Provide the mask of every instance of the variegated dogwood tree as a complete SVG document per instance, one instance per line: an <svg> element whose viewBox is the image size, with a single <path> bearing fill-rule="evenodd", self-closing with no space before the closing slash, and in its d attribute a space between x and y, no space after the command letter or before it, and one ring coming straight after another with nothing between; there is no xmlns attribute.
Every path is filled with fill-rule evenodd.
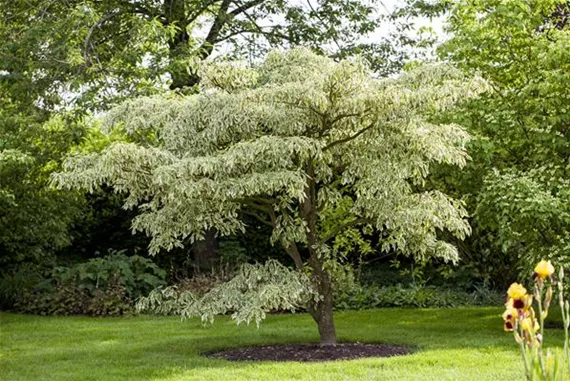
<svg viewBox="0 0 570 381"><path fill-rule="evenodd" d="M191 298L179 301L187 304L186 314L195 315L233 311L238 320L258 319L265 314L247 314L244 310L267 311L277 306L294 308L303 303L317 323L322 344L335 344L336 338L333 316L332 269L337 261L330 243L346 229L356 227L382 232L384 250L394 250L423 259L434 256L453 261L457 260L457 250L451 245L438 239L438 231L446 230L461 239L470 232L462 204L439 192L424 190L423 185L433 162L463 166L468 157L464 148L469 136L460 126L430 124L429 115L449 108L463 99L474 96L486 87L481 80L468 78L448 66L423 66L395 78L378 79L373 76L365 63L357 60L336 62L301 48L282 53L273 51L260 66L248 67L228 63L207 66L202 69L203 90L200 94L182 97L175 95L136 99L123 104L108 115L108 123L134 136L139 143L116 143L101 153L69 157L63 171L53 177L58 186L91 190L104 183L128 195L125 207L140 210L132 229L145 232L152 237L151 252L178 247L184 239L199 240L205 230L213 228L222 236L247 229L241 218L246 213L273 227L273 242L281 244L294 262L299 281L284 276L280 287L266 287L256 294L255 279L268 281L287 268L273 265L262 268L263 274L256 278L249 270L240 274L242 281L199 301ZM290 287L307 287L307 291L292 293Z"/></svg>

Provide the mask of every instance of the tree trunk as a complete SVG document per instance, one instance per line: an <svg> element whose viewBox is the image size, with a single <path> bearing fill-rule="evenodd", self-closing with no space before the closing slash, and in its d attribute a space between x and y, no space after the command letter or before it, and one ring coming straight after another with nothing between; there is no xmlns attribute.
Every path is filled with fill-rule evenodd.
<svg viewBox="0 0 570 381"><path fill-rule="evenodd" d="M189 46L190 37L187 30L188 24L185 7L184 0L165 0L163 11L168 24L177 26L176 32L169 41L169 57L171 61L171 65L170 73L172 82L170 86L170 90L182 90L184 87L196 85L196 79L191 77L185 67L178 61L186 57Z"/></svg>
<svg viewBox="0 0 570 381"><path fill-rule="evenodd" d="M194 265L198 271L202 272L207 271L211 271L215 264L219 261L217 250L218 247L216 237L216 229L210 229L204 232L204 240L197 241L192 245L192 249L194 256Z"/></svg>
<svg viewBox="0 0 570 381"><path fill-rule="evenodd" d="M332 304L327 303L326 307L324 308L320 317L317 322L319 333L320 339L320 343L322 346L335 345L337 344L336 332L333 315Z"/></svg>
<svg viewBox="0 0 570 381"><path fill-rule="evenodd" d="M318 289L322 299L316 304L311 312L313 318L317 324L320 337L320 344L324 346L329 345L335 345L337 341L336 336L336 332L333 315L333 297L330 276L324 272L323 273L324 277L319 280Z"/></svg>
<svg viewBox="0 0 570 381"><path fill-rule="evenodd" d="M320 260L318 256L313 253L313 257L309 258L309 264L313 270L313 282L316 287L321 299L318 303L309 306L308 310L317 325L319 333L321 345L336 345L336 332L333 315L333 296L332 281L329 273L323 269L324 263ZM283 243L285 249L294 260L298 271L303 271L303 263L299 252L295 243L287 244Z"/></svg>
<svg viewBox="0 0 570 381"><path fill-rule="evenodd" d="M188 89L192 93L192 88L200 83L200 78L195 69L189 69L179 62L176 61L187 59L190 39L187 29L191 22L195 20L199 13L191 14L187 14L185 3L186 0L165 0L164 5L164 13L168 24L174 25L178 28L176 32L169 42L170 60L175 63L170 71L172 82L170 86L170 90L181 90ZM223 0L218 8L214 21L204 41L198 50L198 57L202 62L212 54L215 45L223 28L231 18L229 14L229 10L232 0Z"/></svg>
<svg viewBox="0 0 570 381"><path fill-rule="evenodd" d="M318 252L317 227L317 185L315 181L316 177L312 160L307 163L307 185L305 191L306 197L301 206L300 213L306 224L307 247L309 252L309 263L313 270L313 281L321 298L310 310L312 316L317 324L319 332L321 345L336 345L336 333L333 316L333 297L332 282L330 274L325 268L324 257Z"/></svg>

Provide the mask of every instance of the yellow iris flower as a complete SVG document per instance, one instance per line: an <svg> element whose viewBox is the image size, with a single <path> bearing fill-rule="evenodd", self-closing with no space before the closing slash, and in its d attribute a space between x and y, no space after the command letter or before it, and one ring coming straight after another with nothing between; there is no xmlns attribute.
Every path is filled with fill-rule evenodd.
<svg viewBox="0 0 570 381"><path fill-rule="evenodd" d="M536 266L534 270L535 275L539 277L543 280L552 275L555 271L554 267L551 263L551 261L541 260Z"/></svg>
<svg viewBox="0 0 570 381"><path fill-rule="evenodd" d="M514 300L521 300L525 299L527 295L527 291L525 287L518 283L513 283L509 288L507 292L507 293L509 297L510 298Z"/></svg>
<svg viewBox="0 0 570 381"><path fill-rule="evenodd" d="M508 308L503 314L503 319L506 320L516 319L519 316L518 311L517 309L513 308Z"/></svg>
<svg viewBox="0 0 570 381"><path fill-rule="evenodd" d="M502 314L504 321L504 330L507 331L513 331L517 319L519 315L518 311L517 309L512 307L512 298L511 300L510 307L508 302L506 311Z"/></svg>

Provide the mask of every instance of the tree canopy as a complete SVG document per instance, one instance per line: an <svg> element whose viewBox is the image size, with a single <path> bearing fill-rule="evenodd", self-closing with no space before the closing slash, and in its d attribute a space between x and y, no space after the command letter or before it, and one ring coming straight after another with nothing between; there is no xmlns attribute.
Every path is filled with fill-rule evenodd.
<svg viewBox="0 0 570 381"><path fill-rule="evenodd" d="M94 255L93 235L87 232L98 226L104 234L120 231L130 223L130 216L121 212L114 196L100 192L97 210L92 207L95 196L80 200L82 217L67 207L76 195L47 189L45 180L60 164L67 151L89 139L90 116L106 110L126 99L173 90L183 93L198 92L198 63L208 59L245 59L251 62L261 61L269 49L304 45L335 58L365 55L378 73L392 73L400 69L409 50L398 49L398 45L416 43L407 39L390 38L372 41L367 36L387 20L380 20L380 1L332 1L184 0L137 1L127 0L17 0L0 2L0 87L4 104L1 119L10 122L0 124L0 149L7 149L1 160L5 162L0 181L13 202L2 204L3 224L26 228L3 229L6 256L21 256L23 252L15 242L32 238L23 231L43 231L42 224L58 221L58 246L45 236L35 235L47 253L61 250L73 242L75 252L90 246L85 255ZM210 268L216 244L210 231L203 241L193 246L195 262ZM50 210L54 218L33 218L36 209ZM46 199L52 196L50 206L40 207L30 200ZM109 221L100 216L115 213L114 227L105 228ZM53 117L58 120L58 129L41 126ZM21 184L15 182L23 170L29 179ZM23 167L20 152L25 155L28 164ZM37 143L49 141L50 149Z"/></svg>
<svg viewBox="0 0 570 381"><path fill-rule="evenodd" d="M442 56L451 60L468 73L479 73L488 80L492 90L468 105L457 117L475 137L470 150L474 158L469 170L456 177L459 192L469 197L478 246L474 248L496 264L503 261L511 270L516 266L527 266L544 258L551 258L558 263L567 263L570 246L570 142L568 138L570 86L570 6L567 1L551 0L483 1L460 2L452 8L448 32L452 37L441 49Z"/></svg>
<svg viewBox="0 0 570 381"><path fill-rule="evenodd" d="M445 230L462 239L470 231L460 203L437 191L421 191L432 162L463 166L468 158L464 149L469 135L458 125L438 125L427 122L426 115L452 107L459 100L478 94L486 88L483 81L470 79L448 66L425 66L394 79L374 79L367 65L360 60L335 62L301 48L284 53L272 52L261 66L250 67L226 64L205 66L201 72L204 88L201 94L185 97L173 95L137 99L124 103L109 114L108 123L130 133L154 137L154 144L114 144L100 154L77 155L66 160L63 171L54 176L54 182L62 187L92 190L102 183L127 194L125 208L138 207L139 213L133 222L133 229L143 231L152 237L150 252L177 247L183 238L199 239L205 230L215 228L222 236L245 229L240 215L250 214L273 227L273 241L282 243L300 271L306 263L311 269L313 282L321 298L312 309L324 343L334 342L331 285L327 262L336 260L329 247L335 233L356 225L383 232L383 247L422 258L437 256L454 262L457 258L456 248L438 239L438 231ZM323 228L331 217L336 219L334 232Z"/></svg>
<svg viewBox="0 0 570 381"><path fill-rule="evenodd" d="M39 97L44 108L51 109L62 103L72 106L79 112L105 109L119 100L138 95L148 95L169 87L173 89L193 88L199 81L195 63L214 55L233 58L260 59L272 48L305 45L329 55L344 57L363 53L376 63L379 70L391 71L402 66L391 61L395 46L389 41L363 42L363 38L379 26L377 1L307 1L291 2L279 0L264 1L256 0L165 0L161 1L89 0L55 1L47 0L15 1L3 2L0 6L0 35L4 42L0 48L2 79L11 85L11 93L34 102Z"/></svg>

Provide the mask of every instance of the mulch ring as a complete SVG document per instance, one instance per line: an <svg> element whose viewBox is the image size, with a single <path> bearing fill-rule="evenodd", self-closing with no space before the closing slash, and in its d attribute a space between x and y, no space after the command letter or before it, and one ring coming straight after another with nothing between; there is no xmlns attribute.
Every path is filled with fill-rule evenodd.
<svg viewBox="0 0 570 381"><path fill-rule="evenodd" d="M354 359L373 357L389 357L403 355L411 353L409 348L390 345L376 344L350 343L340 343L333 346L321 346L317 344L305 344L277 345L250 347L232 348L216 352L205 354L207 357L224 359L232 361L294 361L303 362L328 361Z"/></svg>

